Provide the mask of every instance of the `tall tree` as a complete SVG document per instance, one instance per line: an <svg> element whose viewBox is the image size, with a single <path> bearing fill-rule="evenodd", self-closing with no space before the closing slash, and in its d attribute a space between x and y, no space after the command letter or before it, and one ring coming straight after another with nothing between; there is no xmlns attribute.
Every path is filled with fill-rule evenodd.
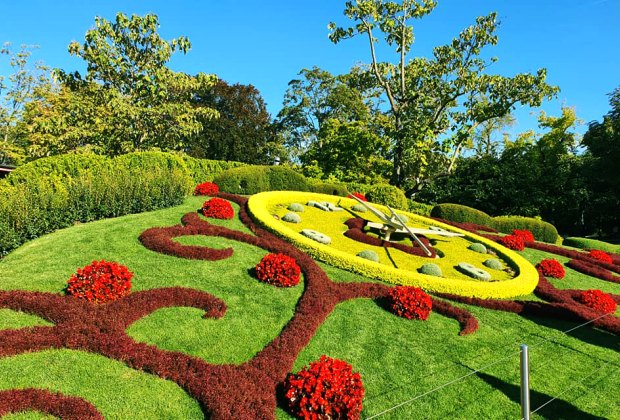
<svg viewBox="0 0 620 420"><path fill-rule="evenodd" d="M438 168L440 173L451 173L464 144L480 124L490 119L505 115L518 103L539 107L543 99L553 95L558 89L545 83L546 73L542 68L536 75L521 74L511 77L484 74L486 70L496 59L485 60L480 57L481 50L488 45L495 45L499 39L495 33L498 25L495 12L476 19L476 23L462 31L451 43L435 48L431 59L419 57L406 61L414 41L414 34L411 22L430 13L438 4L433 0L409 0L395 1L373 0L358 0L346 2L344 14L356 23L349 27L340 27L330 22L330 39L335 43L358 35L368 39L371 58L370 68L377 84L386 95L392 118L391 136L393 141L392 153L393 165L391 182L395 185L407 188L407 195L411 196L422 188ZM394 48L398 57L395 63L378 61L375 32L381 33L387 45Z"/></svg>

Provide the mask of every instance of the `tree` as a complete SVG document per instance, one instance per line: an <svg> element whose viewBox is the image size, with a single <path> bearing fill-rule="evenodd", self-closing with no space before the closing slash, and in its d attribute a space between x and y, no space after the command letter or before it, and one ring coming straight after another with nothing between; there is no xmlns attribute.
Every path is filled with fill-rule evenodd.
<svg viewBox="0 0 620 420"><path fill-rule="evenodd" d="M474 150L476 156L498 156L501 151L501 147L502 143L496 137L502 130L515 124L515 117L510 113L486 120L478 125L478 127L466 143L465 148ZM504 142L509 139L508 133L503 133L503 138Z"/></svg>
<svg viewBox="0 0 620 420"><path fill-rule="evenodd" d="M73 132L90 129L95 135L86 137L102 152L112 155L151 148L170 149L181 149L186 139L203 129L199 119L204 121L217 116L217 111L192 102L195 92L215 83L216 78L202 73L195 76L171 71L166 65L174 52L186 53L191 46L188 38L180 37L167 42L156 33L159 26L157 15L151 14L142 17L134 15L130 18L120 12L113 23L97 16L94 29L87 31L84 43L72 42L69 46L70 54L80 57L88 63L86 75L57 71L62 87L33 108L33 113L29 118L31 126L41 139L50 137L61 138L73 138Z"/></svg>
<svg viewBox="0 0 620 420"><path fill-rule="evenodd" d="M481 50L488 45L495 45L498 39L495 33L498 25L495 12L477 19L475 24L465 29L449 44L435 48L431 59L419 57L406 61L414 40L414 32L410 22L428 14L437 6L434 0L403 0L399 2L378 0L358 0L346 3L344 14L355 22L354 26L344 28L330 22L330 38L334 43L357 36L363 36L368 39L371 57L370 68L377 84L385 93L390 107L393 167L391 181L394 185L407 188L407 195L411 196L421 189L436 173L449 174L454 168L455 163L465 143L480 124L506 114L518 103L539 107L543 99L553 95L558 89L545 83L546 73L542 68L536 75L521 74L511 77L485 74L485 70L496 60L480 59ZM382 33L387 46L395 48L398 58L396 63L380 62L377 57L375 31Z"/></svg>
<svg viewBox="0 0 620 420"><path fill-rule="evenodd" d="M29 61L33 48L23 44L19 52L12 52L8 42L0 50L0 55L10 56L9 65L13 68L13 72L7 79L0 75L0 163L7 164L20 164L25 158L25 133L21 123L27 104L35 99L37 92L50 89L51 83L48 67L40 63L35 63L33 69L29 68Z"/></svg>
<svg viewBox="0 0 620 420"><path fill-rule="evenodd" d="M216 84L197 91L194 100L198 105L208 107L217 111L220 117L216 119L197 119L203 124L203 129L199 134L192 136L188 143L188 154L198 157L221 160L230 160L256 164L271 164L276 157L285 158L287 153L279 143L264 101L259 91L252 85L235 84L231 85L224 81L220 80Z"/></svg>

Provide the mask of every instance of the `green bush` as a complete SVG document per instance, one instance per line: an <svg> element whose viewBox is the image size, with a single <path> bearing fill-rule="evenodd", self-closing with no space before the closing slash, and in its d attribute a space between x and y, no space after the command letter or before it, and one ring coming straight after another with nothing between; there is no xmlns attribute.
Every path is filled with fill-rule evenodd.
<svg viewBox="0 0 620 420"><path fill-rule="evenodd" d="M303 212L305 211L305 207L301 204L299 203L291 203L288 207L287 209L291 211L298 212Z"/></svg>
<svg viewBox="0 0 620 420"><path fill-rule="evenodd" d="M4 255L25 241L60 228L69 226L76 222L86 222L98 219L151 210L180 204L193 186L193 182L183 161L177 156L159 152L144 152L120 156L113 159L83 155L66 155L44 158L21 167L0 183L0 255Z"/></svg>
<svg viewBox="0 0 620 420"><path fill-rule="evenodd" d="M365 194L368 201L375 203L389 206L396 209L409 210L408 201L404 194L404 192L398 188L394 186L386 184L377 184L379 185L372 186Z"/></svg>
<svg viewBox="0 0 620 420"><path fill-rule="evenodd" d="M185 155L181 156L189 171L194 183L197 184L208 181L212 181L221 173L229 169L238 167L247 166L245 163L232 161L221 161L205 159L200 159Z"/></svg>
<svg viewBox="0 0 620 420"><path fill-rule="evenodd" d="M613 244L599 240L589 238L573 237L568 237L563 240L563 245L577 248L586 249L595 249L604 251L610 253L620 254L620 245Z"/></svg>
<svg viewBox="0 0 620 420"><path fill-rule="evenodd" d="M427 204L418 202L411 200L409 200L409 204L408 208L409 212L423 216L427 217L431 217L431 212L434 206L432 205Z"/></svg>
<svg viewBox="0 0 620 420"><path fill-rule="evenodd" d="M251 166L245 166L229 169L221 173L212 181L217 184L221 191L232 193L250 195L265 191L283 190L302 191L308 191L309 187L305 177L289 168L282 166L264 166L255 165Z"/></svg>
<svg viewBox="0 0 620 420"><path fill-rule="evenodd" d="M503 233L511 234L514 229L526 229L531 231L534 236L535 240L555 244L559 236L556 228L551 224L537 219L518 216L499 216L494 218L492 227Z"/></svg>
<svg viewBox="0 0 620 420"><path fill-rule="evenodd" d="M455 222L465 223L473 223L493 227L493 218L487 214L476 209L467 206L456 204L444 203L434 206L430 214L431 216Z"/></svg>
<svg viewBox="0 0 620 420"><path fill-rule="evenodd" d="M352 192L356 192L361 193L365 195L373 186L368 184L365 184L357 182L350 182L346 184L345 184L348 191L352 193Z"/></svg>
<svg viewBox="0 0 620 420"><path fill-rule="evenodd" d="M485 254L487 253L487 249L485 245L481 243L477 242L475 243L473 243L467 248L475 252Z"/></svg>
<svg viewBox="0 0 620 420"><path fill-rule="evenodd" d="M379 262L379 258L378 254L374 251L370 250L364 250L356 254L356 256L375 262Z"/></svg>
<svg viewBox="0 0 620 420"><path fill-rule="evenodd" d="M301 223L301 218L297 213L291 212L287 212L282 218L282 220L291 223Z"/></svg>
<svg viewBox="0 0 620 420"><path fill-rule="evenodd" d="M348 195L348 192L346 184L319 180L312 178L306 178L309 185L309 191L313 192L338 196L344 196Z"/></svg>
<svg viewBox="0 0 620 420"><path fill-rule="evenodd" d="M427 263L423 265L418 269L420 273L433 276L442 277L442 271L440 267L436 264L432 263Z"/></svg>
<svg viewBox="0 0 620 420"><path fill-rule="evenodd" d="M504 268L502 263L499 259L495 259L491 258L493 259L488 259L483 262L483 266L484 265L489 268L496 270L503 270Z"/></svg>

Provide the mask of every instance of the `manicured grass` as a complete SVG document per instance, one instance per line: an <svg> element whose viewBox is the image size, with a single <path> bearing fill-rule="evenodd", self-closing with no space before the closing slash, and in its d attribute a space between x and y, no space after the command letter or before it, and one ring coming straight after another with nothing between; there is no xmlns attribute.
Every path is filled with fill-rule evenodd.
<svg viewBox="0 0 620 420"><path fill-rule="evenodd" d="M478 317L480 329L474 334L461 338L457 321L432 312L428 321L410 321L394 316L370 299L358 299L339 304L296 360L294 371L325 354L346 360L360 373L366 390L363 417L375 415L491 363L502 362L387 413L382 418L519 418L519 343L530 344L533 409L552 397L562 395L533 418L586 418L590 416L620 418L616 394L620 386L620 341L618 337L586 326L564 335L575 323L539 318L525 319L514 314L463 305ZM205 198L191 197L180 207L75 226L29 242L0 261L0 290L37 290L61 293L72 272L93 260L105 259L125 264L134 272L133 291L169 286L183 286L204 290L224 300L229 308L225 316L219 320L201 318L202 312L192 308L163 308L134 323L127 332L137 340L194 355L215 364L238 364L248 360L277 335L292 316L304 284L284 290L259 283L249 272L267 251L249 245L214 237L187 237L176 239L182 243L219 248L233 246L233 258L214 262L180 259L146 250L136 238L148 227L177 225L182 215L199 208ZM127 367L120 362L80 351L56 350L0 358L0 390L36 386L82 397L94 404L106 418L160 418L197 419L203 416L197 403L174 383ZM620 285L594 279L567 268L564 280L551 280L557 288L596 288L620 295ZM0 310L0 330L47 323L39 318L8 310ZM359 275L321 264L329 277L338 282L369 281ZM567 259L527 248L521 254L535 264L544 258ZM212 222L248 233L237 219ZM8 417L15 419L49 418L35 412ZM277 418L289 418L288 413L278 408Z"/></svg>

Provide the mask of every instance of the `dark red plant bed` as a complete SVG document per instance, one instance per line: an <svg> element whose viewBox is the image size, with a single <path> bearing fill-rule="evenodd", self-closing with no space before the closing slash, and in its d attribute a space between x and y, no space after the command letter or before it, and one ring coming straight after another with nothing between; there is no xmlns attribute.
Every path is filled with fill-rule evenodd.
<svg viewBox="0 0 620 420"><path fill-rule="evenodd" d="M24 389L0 391L0 417L13 413L17 413L25 411L36 411L58 417L62 419L73 420L89 419L94 420L103 420L104 418L92 404L78 397L66 396L60 393L56 393L41 389L29 388Z"/></svg>

